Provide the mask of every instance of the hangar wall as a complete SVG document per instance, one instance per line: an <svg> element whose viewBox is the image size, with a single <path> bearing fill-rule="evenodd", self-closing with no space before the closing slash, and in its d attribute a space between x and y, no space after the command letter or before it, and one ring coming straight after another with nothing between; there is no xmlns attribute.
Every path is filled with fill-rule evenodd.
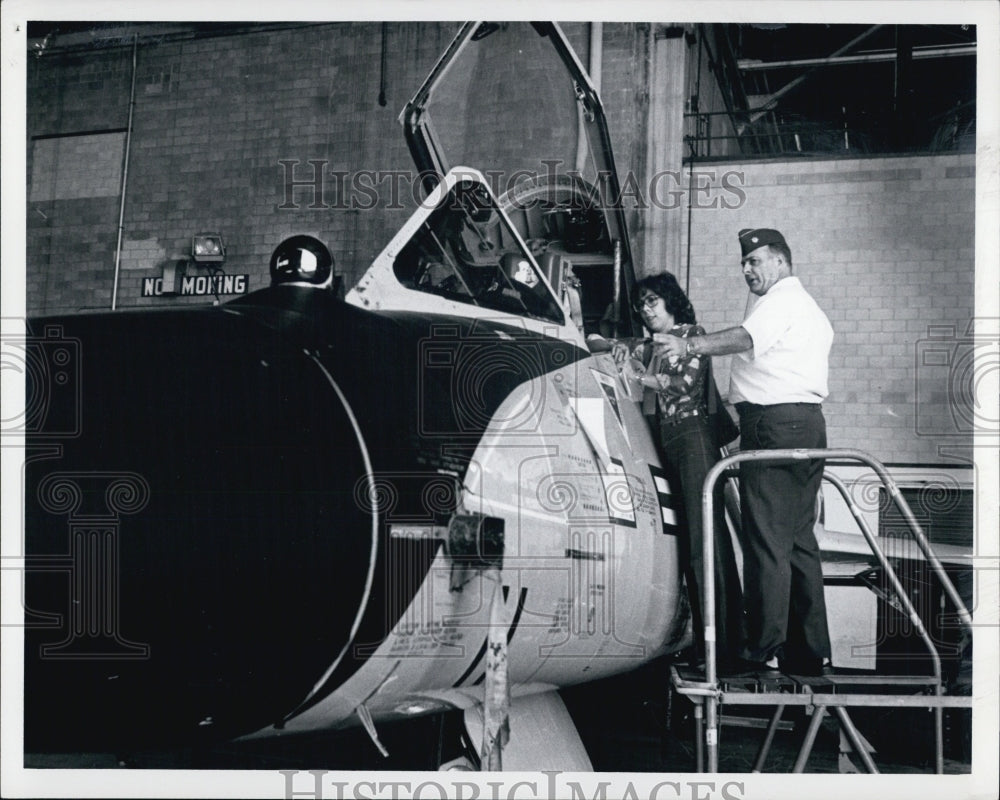
<svg viewBox="0 0 1000 800"><path fill-rule="evenodd" d="M831 446L866 449L887 463L939 463L971 445L972 420L954 410L967 407L971 375L963 370L973 344L974 288L975 156L968 154L770 162L698 164L695 170L716 180L726 172L738 174L744 198L737 208L693 208L691 220L690 296L706 328L710 331L740 323L749 296L740 271L737 232L744 227L776 227L784 233L792 252L795 272L828 314L836 332L830 367L830 399L825 405ZM728 381L728 358L716 359L718 379L724 387Z"/></svg>
<svg viewBox="0 0 1000 800"><path fill-rule="evenodd" d="M119 308L206 302L207 297L143 297L143 288L166 264L186 256L194 232L221 232L228 246L226 272L246 276L248 292L267 284L267 261L276 242L293 233L313 233L328 243L348 287L355 282L415 204L407 190L394 197L378 174L412 169L397 117L457 28L457 23L389 23L384 29L386 58L382 69L383 27L378 23L330 23L209 37L144 39L137 48L135 97L118 298ZM691 212L690 293L709 331L740 322L747 294L738 269L736 230L769 224L784 230L792 247L797 271L829 313L838 333L833 356L828 416L831 444L869 449L887 462L933 464L951 459L940 448L969 445L969 421L955 417L953 368L923 357L928 346L960 360L968 348L973 302L974 154L853 159L698 163L695 178L704 188ZM132 69L132 48L127 40L112 46L71 48L28 56L27 177L27 311L35 315L110 308ZM650 28L640 24L604 24L603 91L619 171L649 178L648 136ZM677 274L687 276L687 195L668 181L659 188L669 208L653 207L651 195L625 197L639 274L663 267L642 262L651 214L669 218L664 230L682 233L682 246L669 248ZM563 27L585 64L590 26L574 22ZM365 179L346 193L335 172ZM510 136L516 136L525 122L512 113ZM729 363L721 358L717 375L725 387ZM675 58L690 61L692 50L686 47Z"/></svg>
<svg viewBox="0 0 1000 800"><path fill-rule="evenodd" d="M191 235L203 231L221 232L228 247L226 272L249 275L249 291L266 285L269 254L282 238L295 232L314 233L328 243L348 283L354 281L408 213L394 209L364 210L368 197L355 192L358 208L341 208L343 193L331 173L408 169L411 164L396 117L456 30L458 24L392 25L387 32L385 74L386 106L379 106L382 34L380 23L339 23L173 41L144 40L138 45L133 131L128 169L119 296L119 307L205 301L205 297L142 298L143 279L160 274L163 264L188 254ZM110 307L118 216L119 189L96 196L89 190L85 159L74 152L71 164L43 160L45 142L73 143L81 132L122 130L127 126L133 49L126 45L108 49L80 49L28 59L28 278L29 312L51 312ZM121 157L124 137L90 133L89 137ZM316 184L286 193L286 180L312 181ZM57 168L58 183L46 174ZM47 183L53 188L44 192L35 187Z"/></svg>
<svg viewBox="0 0 1000 800"><path fill-rule="evenodd" d="M128 162L118 307L206 302L204 297L145 297L145 281L160 276L163 266L188 255L191 235L206 231L221 232L227 246L226 273L246 275L249 292L268 284L268 260L278 241L294 233L312 233L327 243L349 288L415 207L416 181L398 117L458 28L459 23L392 23L328 23L286 26L236 34L182 38L147 36L137 46L133 131ZM132 71L131 40L29 54L27 85L27 282L29 314L110 309ZM641 25L605 25L604 46L605 102L615 122L614 141L620 166L641 156L636 130L643 122L643 104L636 101L645 67ZM586 64L588 25L573 22L563 28ZM531 121L512 111L507 122L511 141L523 135Z"/></svg>

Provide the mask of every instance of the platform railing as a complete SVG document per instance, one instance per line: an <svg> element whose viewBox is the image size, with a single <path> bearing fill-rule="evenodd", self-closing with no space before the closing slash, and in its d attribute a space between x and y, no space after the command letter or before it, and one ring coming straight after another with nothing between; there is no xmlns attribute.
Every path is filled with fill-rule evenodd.
<svg viewBox="0 0 1000 800"><path fill-rule="evenodd" d="M722 698L718 679L715 616L714 536L712 527L714 518L713 490L718 479L729 467L747 461L795 461L821 459L840 459L858 461L871 467L899 509L911 533L954 606L961 622L971 630L972 622L971 616L895 482L882 463L863 451L854 449L778 449L744 451L722 458L707 474L703 484L702 498L703 512L703 614L705 629L705 684L701 688L689 687L686 693L702 697L704 704L704 736L709 772L718 772L718 708ZM943 772L943 751L941 685L941 663L939 654L921 619L859 510L839 478L825 474L824 478L830 481L846 499L849 507L873 553L885 571L900 601L931 654L938 702L926 704L934 707L936 716L935 759L937 773Z"/></svg>

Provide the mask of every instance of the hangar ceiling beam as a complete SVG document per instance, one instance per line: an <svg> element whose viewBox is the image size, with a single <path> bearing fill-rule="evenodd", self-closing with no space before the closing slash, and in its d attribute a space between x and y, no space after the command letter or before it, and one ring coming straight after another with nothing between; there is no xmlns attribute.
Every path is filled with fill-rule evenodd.
<svg viewBox="0 0 1000 800"><path fill-rule="evenodd" d="M754 71L793 67L809 67L834 66L892 61L897 58L897 51L891 50L840 56L773 61L764 61L757 59L739 59L738 66L741 71ZM968 45L962 45L943 47L914 47L912 53L912 60L965 56L975 56L977 51L975 43Z"/></svg>
<svg viewBox="0 0 1000 800"><path fill-rule="evenodd" d="M818 67L813 67L772 94L762 106L762 110L751 116L749 121L752 124L774 108L780 98L794 89L810 77ZM882 25L875 25L870 28L831 54L828 58L835 58L848 52L880 29Z"/></svg>

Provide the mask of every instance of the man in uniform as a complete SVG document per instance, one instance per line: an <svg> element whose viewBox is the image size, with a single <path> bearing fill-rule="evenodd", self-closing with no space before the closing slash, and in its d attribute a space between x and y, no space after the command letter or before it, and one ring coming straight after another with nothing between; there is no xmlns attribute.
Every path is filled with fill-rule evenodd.
<svg viewBox="0 0 1000 800"><path fill-rule="evenodd" d="M663 347L671 357L733 354L729 399L740 414L741 450L826 448L826 429L821 404L828 392L828 358L834 334L828 318L792 273L792 254L780 231L762 228L739 231L744 280L756 298L740 326L699 337L667 337ZM744 536L744 590L749 634L744 652L744 670L764 670L775 655L786 674L821 675L831 652L824 596L820 552L813 528L823 468L822 460L787 462L740 462L740 490Z"/></svg>

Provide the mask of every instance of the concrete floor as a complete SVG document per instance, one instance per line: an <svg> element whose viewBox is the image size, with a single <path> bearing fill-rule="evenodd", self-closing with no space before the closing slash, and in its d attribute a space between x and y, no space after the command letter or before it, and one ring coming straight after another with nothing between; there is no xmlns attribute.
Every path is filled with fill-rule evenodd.
<svg viewBox="0 0 1000 800"><path fill-rule="evenodd" d="M272 741L221 744L202 749L189 748L131 753L26 754L25 767L55 768L276 769L430 770L459 754L460 721L457 713L379 726L379 735L391 756L382 757L362 730L296 736ZM695 770L694 714L688 698L670 693L667 664L660 659L633 673L567 689L562 692L595 768L599 772L691 773ZM875 747L874 761L882 773L933 773L933 715L922 709L865 709L850 711L856 725ZM719 749L720 772L750 773L765 731L762 727L772 708L724 706ZM764 772L791 773L808 720L803 710L788 710L787 724L777 732ZM970 772L970 712L950 710L945 715L945 773L958 774ZM829 721L821 728L805 770L809 773L836 773L841 770L839 733ZM860 761L852 756L855 766L863 771Z"/></svg>

